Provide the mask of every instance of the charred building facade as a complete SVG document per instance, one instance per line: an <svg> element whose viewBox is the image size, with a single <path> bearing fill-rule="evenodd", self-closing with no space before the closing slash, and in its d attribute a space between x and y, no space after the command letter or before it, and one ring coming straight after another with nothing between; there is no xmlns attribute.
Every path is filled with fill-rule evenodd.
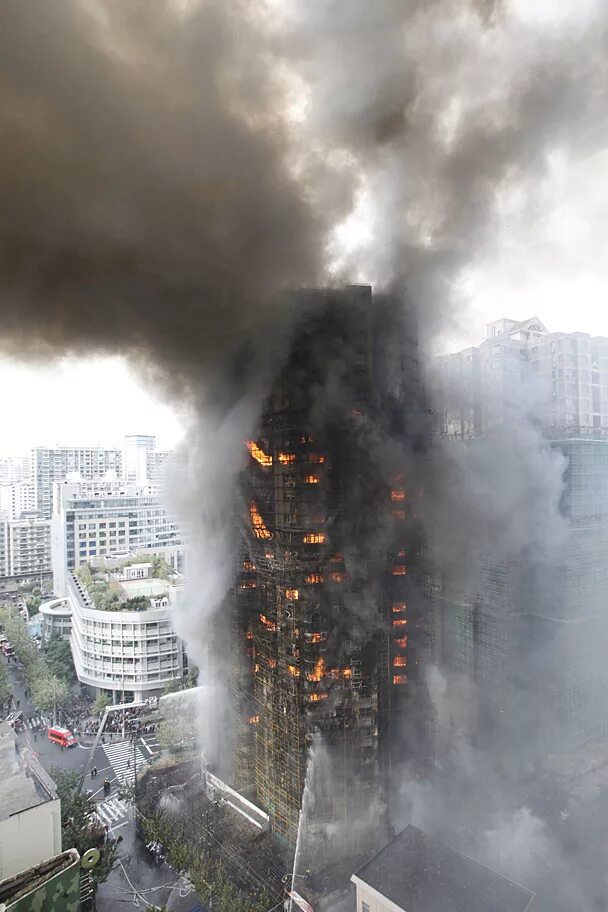
<svg viewBox="0 0 608 912"><path fill-rule="evenodd" d="M269 396L255 439L248 441L249 459L241 480L241 550L234 600L235 689L238 730L235 769L238 788L254 787L258 802L270 813L276 835L294 846L306 772L307 754L314 737L321 737L330 767L324 777L323 814L329 830L356 838L356 826L372 806L379 808L375 823L384 824L392 774L401 762L425 763L429 748L425 691L422 682L427 625L421 558L422 545L408 470L408 457L425 446L415 347L401 301L374 296L368 286L307 292L306 313L296 332L289 357Z"/></svg>

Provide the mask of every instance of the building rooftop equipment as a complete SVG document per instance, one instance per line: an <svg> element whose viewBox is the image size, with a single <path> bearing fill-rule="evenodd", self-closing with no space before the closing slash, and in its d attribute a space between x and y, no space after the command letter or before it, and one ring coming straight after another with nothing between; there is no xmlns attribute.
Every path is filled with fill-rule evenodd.
<svg viewBox="0 0 608 912"><path fill-rule="evenodd" d="M535 894L527 889L429 836L414 826L409 825L353 875L352 880L357 886L367 886L405 912L517 912L526 912L530 907Z"/></svg>

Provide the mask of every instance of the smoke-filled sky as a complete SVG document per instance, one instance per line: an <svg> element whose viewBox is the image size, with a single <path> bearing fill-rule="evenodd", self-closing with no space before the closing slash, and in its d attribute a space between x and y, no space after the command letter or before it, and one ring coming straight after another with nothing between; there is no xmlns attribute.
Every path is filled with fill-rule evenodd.
<svg viewBox="0 0 608 912"><path fill-rule="evenodd" d="M403 279L433 334L451 347L479 342L485 322L505 314L519 319L535 313L552 329L608 335L606 221L606 7L600 0L568 4L516 1L459 3L455 0L351 2L196 3L32 0L0 4L0 255L3 387L20 391L22 409L4 414L4 449L18 450L43 438L71 439L73 413L86 411L87 395L101 401L104 388L135 413L169 445L179 437L178 422L153 401L159 388L170 406L241 395L265 344L282 288L332 277L379 282ZM127 353L152 395L148 401L120 368L104 370L99 361L75 368L72 396L66 396L70 368L64 361L59 381L36 368L12 370L13 357L47 362L50 356L92 357ZM97 408L95 427L80 424L83 436L109 442L120 436L111 409ZM17 428L24 413L32 418L27 431Z"/></svg>

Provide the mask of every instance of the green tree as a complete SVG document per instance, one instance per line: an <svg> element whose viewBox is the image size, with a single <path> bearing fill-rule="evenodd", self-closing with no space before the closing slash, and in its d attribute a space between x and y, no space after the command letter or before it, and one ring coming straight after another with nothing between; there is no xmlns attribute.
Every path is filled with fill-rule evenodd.
<svg viewBox="0 0 608 912"><path fill-rule="evenodd" d="M6 668L3 662L0 666L0 711L8 702L12 693Z"/></svg>
<svg viewBox="0 0 608 912"><path fill-rule="evenodd" d="M117 856L117 845L115 841L105 842L105 829L94 821L95 803L93 799L82 793L78 794L79 775L76 771L53 769L51 773L56 785L61 804L62 843L64 850L75 848L81 856L90 848L97 848L100 852L100 860L91 870L93 878L93 888L95 893L100 883L107 879L116 862Z"/></svg>
<svg viewBox="0 0 608 912"><path fill-rule="evenodd" d="M108 694L102 691L100 691L97 695L93 703L92 708L92 713L101 715L105 710L111 703L112 701Z"/></svg>
<svg viewBox="0 0 608 912"><path fill-rule="evenodd" d="M53 635L49 640L44 650L44 656L49 672L70 686L76 679L76 675L70 646L68 642L58 635Z"/></svg>
<svg viewBox="0 0 608 912"><path fill-rule="evenodd" d="M69 696L69 689L64 681L53 675L47 673L43 673L30 681L32 692L32 701L38 710L48 713L55 713L67 700Z"/></svg>

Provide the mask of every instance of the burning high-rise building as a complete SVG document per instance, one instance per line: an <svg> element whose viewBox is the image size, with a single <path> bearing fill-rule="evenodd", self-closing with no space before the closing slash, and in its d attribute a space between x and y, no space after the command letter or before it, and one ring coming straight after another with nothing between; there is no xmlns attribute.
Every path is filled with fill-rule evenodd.
<svg viewBox="0 0 608 912"><path fill-rule="evenodd" d="M236 776L240 787L254 786L258 801L270 812L276 834L294 844L306 772L307 751L316 732L323 742L328 766L316 787L326 823L356 839L356 825L366 819L370 807L384 808L395 763L425 761L428 751L426 700L420 680L426 628L420 566L421 544L407 457L424 445L424 424L417 375L416 347L409 334L402 301L372 295L369 286L351 286L343 290L306 292L306 317L299 323L287 362L268 397L256 438L246 442L250 457L242 478L242 554L235 590L236 700L240 723L236 754ZM374 823L382 825L387 819L381 811Z"/></svg>

